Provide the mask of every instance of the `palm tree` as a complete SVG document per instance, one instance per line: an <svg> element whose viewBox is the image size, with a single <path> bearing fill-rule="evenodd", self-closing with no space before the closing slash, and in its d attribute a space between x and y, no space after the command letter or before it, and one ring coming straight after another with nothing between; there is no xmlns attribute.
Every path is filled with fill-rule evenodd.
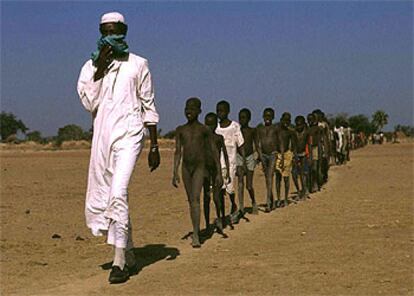
<svg viewBox="0 0 414 296"><path fill-rule="evenodd" d="M372 116L372 123L375 127L377 131L380 131L388 122L388 114L384 113L386 112L382 110L377 110Z"/></svg>

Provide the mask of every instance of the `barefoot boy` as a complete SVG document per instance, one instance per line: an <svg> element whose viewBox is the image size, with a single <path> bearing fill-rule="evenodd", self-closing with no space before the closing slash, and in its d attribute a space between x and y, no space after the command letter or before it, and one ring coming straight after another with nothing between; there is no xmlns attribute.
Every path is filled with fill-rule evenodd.
<svg viewBox="0 0 414 296"><path fill-rule="evenodd" d="M206 160L206 167L207 171L204 180L204 213L206 224L206 229L209 229L210 221L210 210L211 188L213 192L213 198L215 205L217 217L217 222L216 226L219 233L222 233L223 225L224 221L223 220L225 216L223 208L220 201L220 195L221 185L218 187L215 181L218 175L222 175L221 168L217 166L214 160L215 158L220 159L220 153L223 153L224 158L226 166L225 165L226 172L225 177L229 180L229 161L227 152L223 136L219 135L215 133L218 123L217 114L210 112L205 117L205 124L212 132L212 140L217 149L216 150L217 155L208 155Z"/></svg>
<svg viewBox="0 0 414 296"><path fill-rule="evenodd" d="M249 123L251 119L251 113L249 109L245 108L239 111L239 122L241 126L241 129L244 140L244 147L246 163L243 162L243 157L238 153L236 157L237 165L238 186L239 204L239 210L240 216L244 216L244 179L246 176L246 188L248 191L251 199L252 205L252 214L258 214L258 208L256 203L254 190L253 187L253 179L254 169L256 164L256 160L254 158L254 148L258 151L258 143L256 133L256 129L249 126Z"/></svg>
<svg viewBox="0 0 414 296"><path fill-rule="evenodd" d="M282 116L280 122L279 130L280 136L281 141L279 147L275 166L276 170L276 186L277 196L276 207L284 206L288 206L288 198L290 186L290 175L292 168L293 153L295 152L295 136L294 132L290 129L291 119L290 113L285 112ZM283 176L285 188L285 198L283 204L280 199L281 191L281 182Z"/></svg>
<svg viewBox="0 0 414 296"><path fill-rule="evenodd" d="M299 198L302 199L307 196L307 189L308 167L308 163L306 155L307 135L307 128L304 116L298 116L295 118L295 122L296 146L296 153L294 159L294 163L293 176L299 194ZM300 182L300 188L299 185L299 180Z"/></svg>
<svg viewBox="0 0 414 296"><path fill-rule="evenodd" d="M224 100L217 103L216 108L217 115L220 121L216 131L217 134L224 137L225 144L229 159L230 175L230 180L226 181L220 193L220 198L223 209L225 209L224 200L224 195L226 191L229 195L231 203L231 214L232 222L237 222L237 210L238 208L235 202L235 193L234 186L236 174L236 154L238 151L244 160L244 148L243 150L244 140L240 126L237 122L231 121L228 117L230 110L230 104ZM225 167L224 155L222 153L221 162L222 169Z"/></svg>
<svg viewBox="0 0 414 296"><path fill-rule="evenodd" d="M259 125L257 128L257 133L259 145L258 154L259 152L259 159L261 160L265 177L267 193L266 204L265 212L270 212L274 207L273 201L274 201L272 189L275 164L276 157L278 145L280 144L280 137L278 129L272 122L274 118L275 114L273 108L266 108L263 112L264 125Z"/></svg>
<svg viewBox="0 0 414 296"><path fill-rule="evenodd" d="M174 168L172 182L173 186L178 187L179 180L178 169L181 159L181 152L183 156L182 169L182 176L190 207L190 214L193 226L192 245L195 249L201 246L199 238L200 222L200 194L204 179L206 169L207 155L212 155L217 168L220 168L220 164L217 149L212 140L212 134L210 130L198 121L198 117L201 112L201 101L197 98L191 98L187 100L185 108L185 115L188 121L185 125L179 126L176 130L176 148L174 158ZM222 179L221 174L217 174L215 181L217 185L221 185Z"/></svg>
<svg viewBox="0 0 414 296"><path fill-rule="evenodd" d="M320 161L320 137L321 139L320 130L317 121L314 114L310 113L307 117L308 122L309 126L308 133L309 157L310 162L309 191L311 193L315 192L316 190L320 191L319 174L320 170L319 168L320 164L319 159Z"/></svg>

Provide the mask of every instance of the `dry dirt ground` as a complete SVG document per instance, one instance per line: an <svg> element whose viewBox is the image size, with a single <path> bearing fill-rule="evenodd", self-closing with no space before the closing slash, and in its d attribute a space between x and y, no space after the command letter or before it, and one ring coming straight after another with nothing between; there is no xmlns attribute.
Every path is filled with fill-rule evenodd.
<svg viewBox="0 0 414 296"><path fill-rule="evenodd" d="M162 165L158 170L150 174L146 166L146 152L142 155L130 184L130 207L134 227L133 234L140 266L140 272L123 285L109 285L107 268L112 258L112 251L101 238L92 237L85 225L83 212L89 151L1 151L1 158L1 295L291 295L414 295L414 273L413 178L414 144L390 144L370 146L353 152L351 161L346 166L332 167L329 181L322 191L312 195L312 199L285 207L269 214L247 215L249 221L243 220L233 230L225 229L228 239L216 234L203 243L202 249L191 249L189 239L182 239L191 229L188 207L183 187L176 189L170 185L172 166L172 150L162 150ZM258 201L262 204L265 195L263 174L257 168L255 182Z"/></svg>

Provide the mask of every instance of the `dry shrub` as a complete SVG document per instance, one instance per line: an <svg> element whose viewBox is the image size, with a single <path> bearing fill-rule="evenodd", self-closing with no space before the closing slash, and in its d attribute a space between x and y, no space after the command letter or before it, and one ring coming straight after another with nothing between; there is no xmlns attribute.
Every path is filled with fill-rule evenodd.
<svg viewBox="0 0 414 296"><path fill-rule="evenodd" d="M65 141L61 144L60 148L64 150L81 149L90 149L91 145L91 143L87 141L83 140L79 140L81 141Z"/></svg>

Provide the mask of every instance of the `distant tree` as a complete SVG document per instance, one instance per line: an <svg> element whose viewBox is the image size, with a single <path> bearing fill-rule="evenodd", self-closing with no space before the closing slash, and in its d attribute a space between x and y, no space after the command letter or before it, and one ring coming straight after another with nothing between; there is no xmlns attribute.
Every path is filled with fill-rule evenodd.
<svg viewBox="0 0 414 296"><path fill-rule="evenodd" d="M362 114L358 114L360 115L356 115L349 117L348 122L349 120L349 125L353 131L357 133L362 132L363 132L367 135L371 134L375 132L375 128L371 122L370 122L368 117Z"/></svg>
<svg viewBox="0 0 414 296"><path fill-rule="evenodd" d="M410 137L414 137L414 127L412 126L401 125L397 125L394 127L394 131L397 132L401 132L405 134L406 136Z"/></svg>
<svg viewBox="0 0 414 296"><path fill-rule="evenodd" d="M33 141L39 143L41 143L43 141L40 131L31 131L33 132L28 132L26 135L26 139L29 141Z"/></svg>
<svg viewBox="0 0 414 296"><path fill-rule="evenodd" d="M83 139L86 140L91 141L93 136L93 129L92 126L89 130L84 132L84 134Z"/></svg>
<svg viewBox="0 0 414 296"><path fill-rule="evenodd" d="M61 128L59 128L56 141L59 146L61 145L63 141L69 141L74 140L76 141L85 139L85 133L81 127L73 124L69 125L67 125Z"/></svg>
<svg viewBox="0 0 414 296"><path fill-rule="evenodd" d="M327 118L328 120L329 125L332 127L334 127L336 124L343 125L343 122L348 121L348 114L346 113L339 113L335 115L333 115L329 114Z"/></svg>
<svg viewBox="0 0 414 296"><path fill-rule="evenodd" d="M17 119L15 115L11 113L1 112L0 115L0 134L1 138L3 141L10 137L10 136L16 134L19 130L20 132L25 133L28 129L25 125L21 120Z"/></svg>
<svg viewBox="0 0 414 296"><path fill-rule="evenodd" d="M177 131L173 130L168 132L163 136L163 138L168 139L174 139L175 137L176 132Z"/></svg>
<svg viewBox="0 0 414 296"><path fill-rule="evenodd" d="M157 131L157 135L160 139L162 136L162 130L160 127Z"/></svg>
<svg viewBox="0 0 414 296"><path fill-rule="evenodd" d="M388 114L387 114L382 110L377 110L372 116L372 123L376 130L375 130L376 132L382 130L384 126L388 123Z"/></svg>

